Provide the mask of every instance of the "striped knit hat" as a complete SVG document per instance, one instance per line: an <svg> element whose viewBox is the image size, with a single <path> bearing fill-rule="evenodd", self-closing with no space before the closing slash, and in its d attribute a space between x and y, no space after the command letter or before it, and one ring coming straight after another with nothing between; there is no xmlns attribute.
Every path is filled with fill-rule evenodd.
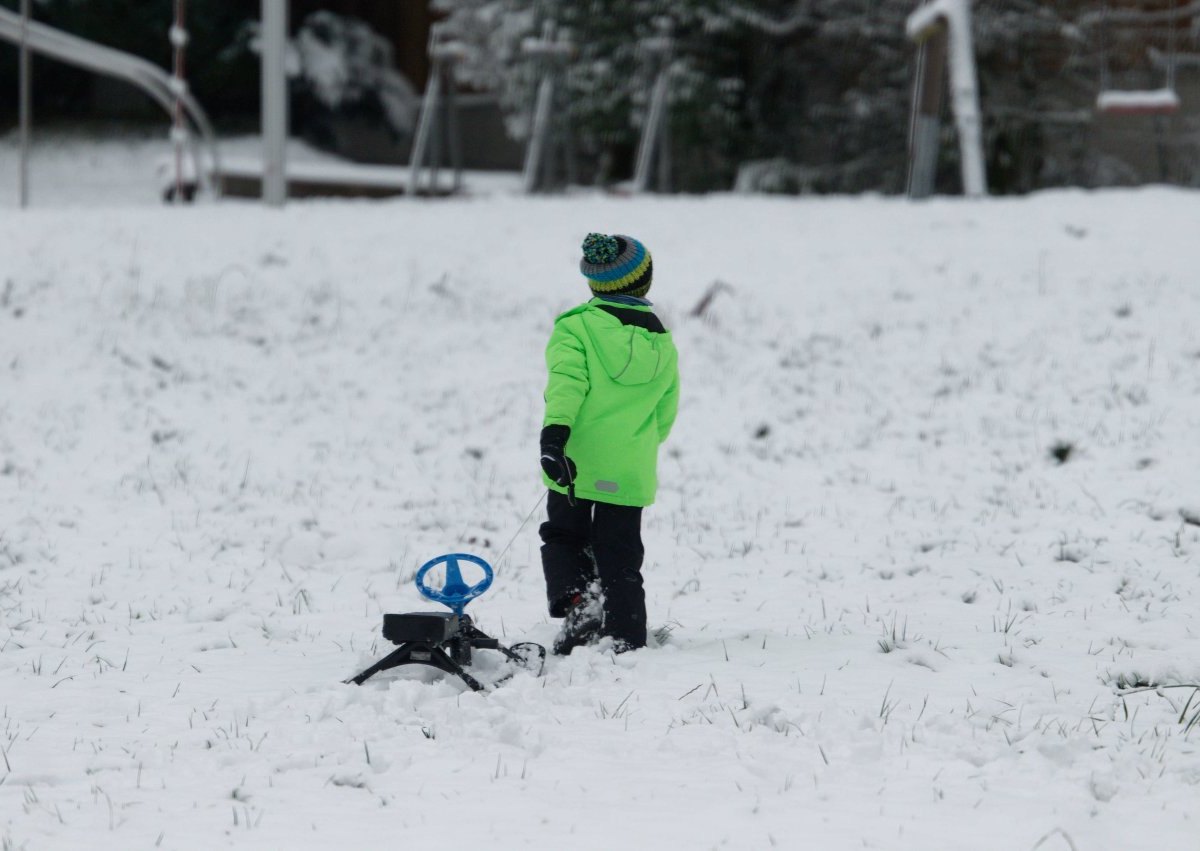
<svg viewBox="0 0 1200 851"><path fill-rule="evenodd" d="M589 233L582 245L583 257L580 263L581 272L588 280L589 286L595 295L620 295L644 297L650 288L652 281L652 259L650 253L642 243L630 236Z"/></svg>

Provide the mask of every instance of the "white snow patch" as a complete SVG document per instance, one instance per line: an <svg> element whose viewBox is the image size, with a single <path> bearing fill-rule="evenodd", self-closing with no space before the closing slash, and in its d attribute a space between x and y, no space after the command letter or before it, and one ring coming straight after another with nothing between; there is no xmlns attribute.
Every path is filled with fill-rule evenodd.
<svg viewBox="0 0 1200 851"><path fill-rule="evenodd" d="M1200 195L1152 190L913 205L894 199L511 199L295 204L280 212L240 203L179 208L38 209L5 215L0 254L0 837L10 847L362 847L454 841L481 847L828 848L1193 848L1200 726L1179 722L1197 678L1200 533L1177 509L1195 505L1200 393L1193 228ZM426 608L410 584L416 567L441 551L467 550L495 560L541 494L536 461L546 338L553 314L587 295L574 266L581 236L599 228L638 234L656 254L655 303L680 346L684 389L679 425L662 458L660 502L646 512L646 579L652 623L673 626L664 646L622 656L587 648L481 696L430 672L386 673L359 689L340 681L388 650L379 633L382 613ZM506 641L550 641L534 520L516 539L489 594L471 606L482 628ZM716 279L731 287L699 319L689 313ZM1061 465L1049 453L1060 439L1078 446ZM483 651L482 672L501 670Z"/></svg>

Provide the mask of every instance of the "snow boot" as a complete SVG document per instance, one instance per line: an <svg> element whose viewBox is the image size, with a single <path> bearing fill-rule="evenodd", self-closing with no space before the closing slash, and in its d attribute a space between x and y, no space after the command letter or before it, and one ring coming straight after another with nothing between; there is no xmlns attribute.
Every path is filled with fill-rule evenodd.
<svg viewBox="0 0 1200 851"><path fill-rule="evenodd" d="M573 596L559 632L552 646L552 654L560 656L569 655L576 647L592 644L601 637L603 625L602 605L600 599L589 588L588 592L578 593Z"/></svg>

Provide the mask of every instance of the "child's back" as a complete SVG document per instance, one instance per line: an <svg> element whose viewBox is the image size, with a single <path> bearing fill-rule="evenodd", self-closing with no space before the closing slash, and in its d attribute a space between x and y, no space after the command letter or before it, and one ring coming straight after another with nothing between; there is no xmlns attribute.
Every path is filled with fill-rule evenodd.
<svg viewBox="0 0 1200 851"><path fill-rule="evenodd" d="M659 444L665 440L673 425L678 397L677 353L671 336L647 305L613 303L599 297L558 317L546 353L549 372L544 425L563 425L572 428L566 451L578 467L574 492L583 498L630 506L646 506L654 501L657 485L656 465Z"/></svg>
<svg viewBox="0 0 1200 851"><path fill-rule="evenodd" d="M543 565L551 615L565 620L554 650L566 654L575 647L608 635L620 651L646 645L646 615L641 570L644 553L640 535L642 508L654 502L657 489L657 453L675 421L679 392L677 353L671 337L644 298L652 283L652 257L641 243L629 237L592 234L584 241L582 269L595 298L557 318L545 355L549 372L541 444L543 476L550 490L547 521L541 528Z"/></svg>

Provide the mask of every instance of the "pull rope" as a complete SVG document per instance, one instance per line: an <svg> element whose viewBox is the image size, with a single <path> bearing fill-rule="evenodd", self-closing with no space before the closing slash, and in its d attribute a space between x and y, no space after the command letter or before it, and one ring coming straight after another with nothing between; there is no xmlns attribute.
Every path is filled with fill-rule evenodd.
<svg viewBox="0 0 1200 851"><path fill-rule="evenodd" d="M505 556L517 538L546 498L547 492L543 491L514 534L495 561L494 571L498 572L501 564Z"/></svg>

